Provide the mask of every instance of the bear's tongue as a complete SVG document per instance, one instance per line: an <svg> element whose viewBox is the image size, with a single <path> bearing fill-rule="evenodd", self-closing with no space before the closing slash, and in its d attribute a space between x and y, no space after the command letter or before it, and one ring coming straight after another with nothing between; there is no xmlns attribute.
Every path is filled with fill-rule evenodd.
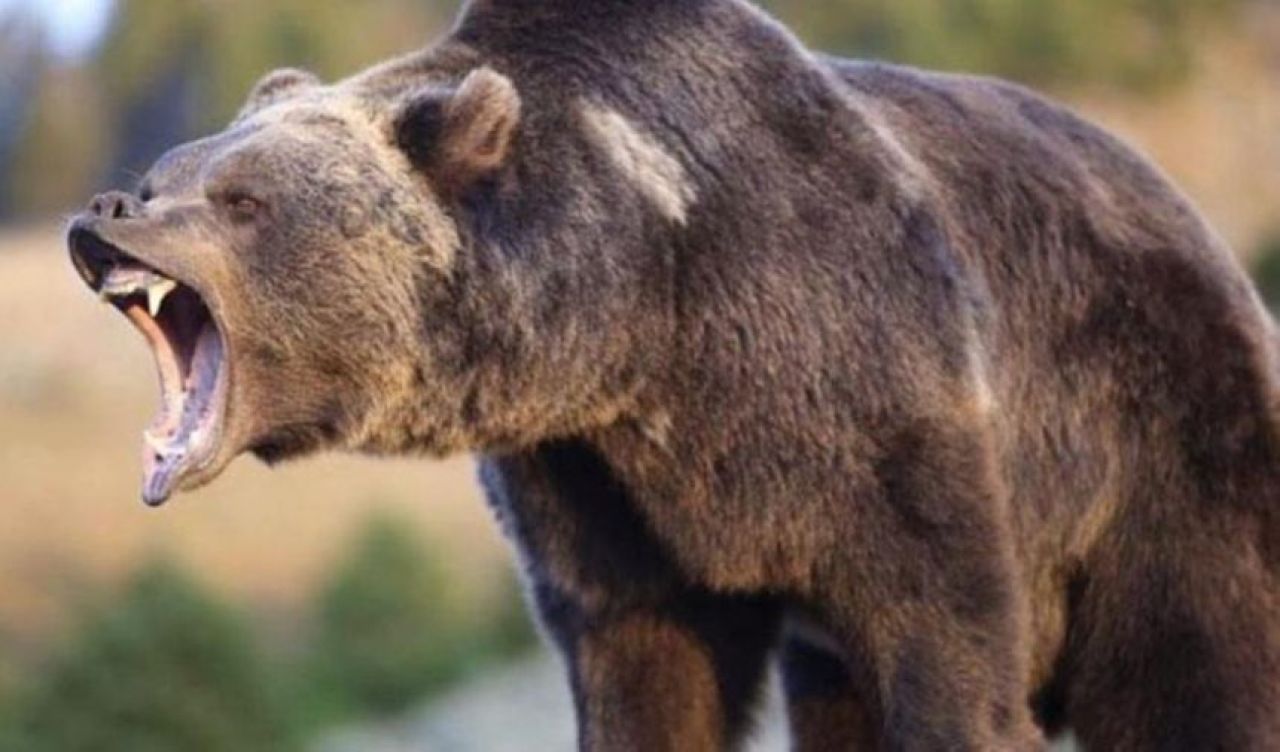
<svg viewBox="0 0 1280 752"><path fill-rule="evenodd" d="M180 472L205 459L214 442L218 419L219 378L224 356L221 337L212 323L205 321L198 332L185 376L179 390L164 388L163 403L153 423L144 433L143 460L143 500L150 505L158 505L168 498Z"/></svg>

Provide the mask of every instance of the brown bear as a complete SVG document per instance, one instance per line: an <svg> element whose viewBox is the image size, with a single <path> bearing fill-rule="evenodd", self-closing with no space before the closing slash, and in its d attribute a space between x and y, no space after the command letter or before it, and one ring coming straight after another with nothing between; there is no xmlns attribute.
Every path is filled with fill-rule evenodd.
<svg viewBox="0 0 1280 752"><path fill-rule="evenodd" d="M1067 727L1091 750L1280 750L1280 458L1277 443L1277 335L1249 280L1187 201L1142 157L1060 107L1009 83L819 56L743 0L473 0L443 42L330 85L293 69L268 75L227 130L168 152L132 192L100 195L70 226L71 255L88 284L128 315L156 350L163 406L146 435L144 497L150 504L210 481L240 452L273 461L331 447L382 454L475 452L498 520L516 544L542 625L564 655L585 750L709 750L735 747L747 732L768 661L779 660L797 749L1032 750Z"/></svg>

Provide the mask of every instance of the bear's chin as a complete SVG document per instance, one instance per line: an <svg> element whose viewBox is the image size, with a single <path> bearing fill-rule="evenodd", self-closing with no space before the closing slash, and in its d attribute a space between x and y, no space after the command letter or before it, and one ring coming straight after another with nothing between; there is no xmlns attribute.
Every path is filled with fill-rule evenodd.
<svg viewBox="0 0 1280 752"><path fill-rule="evenodd" d="M249 447L248 452L256 458L269 466L319 453L333 444L331 433L319 427L293 426L274 430L266 437L255 442Z"/></svg>

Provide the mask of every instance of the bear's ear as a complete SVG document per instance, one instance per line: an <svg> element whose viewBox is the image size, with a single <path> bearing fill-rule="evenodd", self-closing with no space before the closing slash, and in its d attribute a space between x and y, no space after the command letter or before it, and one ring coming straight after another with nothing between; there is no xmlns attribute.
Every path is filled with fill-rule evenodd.
<svg viewBox="0 0 1280 752"><path fill-rule="evenodd" d="M395 136L398 144L416 167L423 170L441 187L450 192L461 192L478 180L498 170L505 162L512 147L520 116L521 102L513 82L486 66L471 71L456 88L434 89L415 95L404 107L395 124Z"/></svg>
<svg viewBox="0 0 1280 752"><path fill-rule="evenodd" d="M321 80L315 75L307 71L294 68L283 68L268 73L254 86L237 116L237 120L243 118L270 105L288 98L304 90L321 85Z"/></svg>

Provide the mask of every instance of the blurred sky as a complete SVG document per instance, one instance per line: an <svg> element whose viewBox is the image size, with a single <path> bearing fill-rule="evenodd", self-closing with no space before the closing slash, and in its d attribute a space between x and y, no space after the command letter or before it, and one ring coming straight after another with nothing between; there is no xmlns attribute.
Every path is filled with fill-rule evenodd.
<svg viewBox="0 0 1280 752"><path fill-rule="evenodd" d="M110 17L113 0L0 0L0 17L7 16L10 12L19 11L32 16L38 20L49 36L52 48L57 55L74 57L87 51L104 29Z"/></svg>

